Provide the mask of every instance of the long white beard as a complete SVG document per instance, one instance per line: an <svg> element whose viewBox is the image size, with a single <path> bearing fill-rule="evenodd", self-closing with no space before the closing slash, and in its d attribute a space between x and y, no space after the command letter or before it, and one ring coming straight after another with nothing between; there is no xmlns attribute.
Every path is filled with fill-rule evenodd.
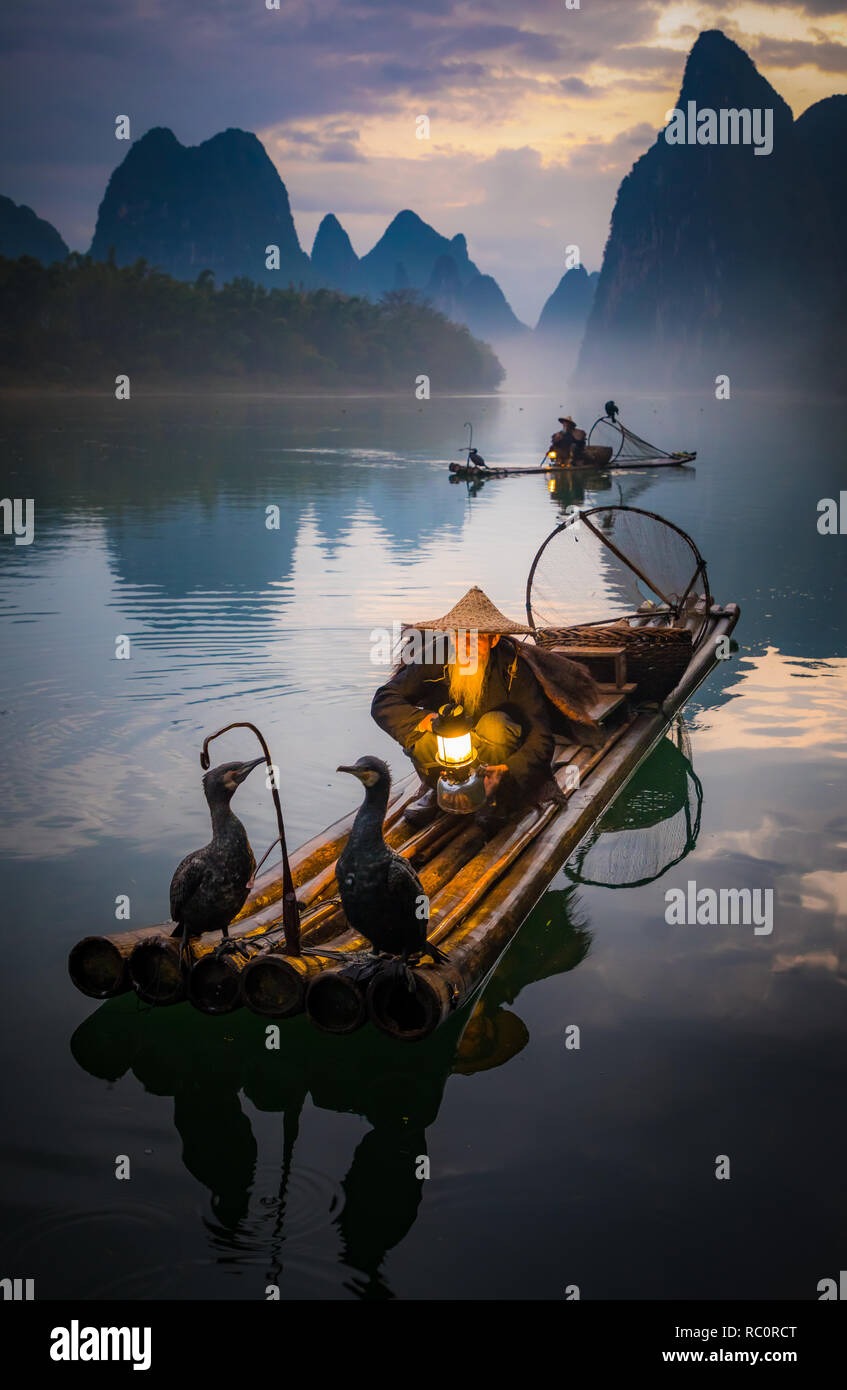
<svg viewBox="0 0 847 1390"><path fill-rule="evenodd" d="M476 715L482 703L488 672L488 661L478 660L476 672L470 673L467 666L452 664L448 666L450 699L455 703L461 704L465 712L470 716Z"/></svg>

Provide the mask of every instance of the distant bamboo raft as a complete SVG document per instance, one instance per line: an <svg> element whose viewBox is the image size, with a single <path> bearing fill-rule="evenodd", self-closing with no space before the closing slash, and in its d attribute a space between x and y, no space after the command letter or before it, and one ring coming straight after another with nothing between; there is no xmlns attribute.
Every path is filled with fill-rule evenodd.
<svg viewBox="0 0 847 1390"><path fill-rule="evenodd" d="M150 1005L169 1005L186 999L200 1011L219 1015L243 1006L266 1018L285 1019L304 1011L319 1030L341 1034L353 1032L367 1021L396 1038L413 1041L425 1038L480 989L533 906L716 662L715 641L733 631L739 611L736 605L711 608L704 633L679 683L659 707L631 707L632 688L605 687L606 739L600 749L559 746L553 770L565 803L532 806L489 839L471 818L441 816L417 834L404 820L402 811L415 794L416 778L407 778L395 788L386 819L386 839L416 867L430 902L429 939L448 953L448 963L413 967L414 988L379 971L365 988L344 970L368 944L345 923L334 869L355 817L355 810L292 853L291 866L301 913L301 956L285 955L278 867L262 875L229 932L236 948L216 956L221 933L209 933L191 942L191 966L182 968L172 922L80 941L70 952L69 972L80 991L99 1000L133 989Z"/></svg>

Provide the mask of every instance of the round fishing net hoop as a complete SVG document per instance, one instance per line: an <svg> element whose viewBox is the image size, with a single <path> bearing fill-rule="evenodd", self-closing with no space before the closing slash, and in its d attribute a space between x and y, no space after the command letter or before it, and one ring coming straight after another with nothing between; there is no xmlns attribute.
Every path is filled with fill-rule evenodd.
<svg viewBox="0 0 847 1390"><path fill-rule="evenodd" d="M690 455L676 455L645 440L622 424L620 420L612 421L607 415L597 418L588 434L588 443L612 448L612 462L622 464L627 462L641 464L650 461L664 462L679 457L690 458Z"/></svg>
<svg viewBox="0 0 847 1390"><path fill-rule="evenodd" d="M691 538L680 528L656 514L634 507L607 505L580 511L574 508L568 518L548 535L533 558L527 581L526 596L527 621L534 633L625 622L647 634L653 630L658 638L663 630L685 627L690 631L693 648L706 630L711 600L706 564Z"/></svg>

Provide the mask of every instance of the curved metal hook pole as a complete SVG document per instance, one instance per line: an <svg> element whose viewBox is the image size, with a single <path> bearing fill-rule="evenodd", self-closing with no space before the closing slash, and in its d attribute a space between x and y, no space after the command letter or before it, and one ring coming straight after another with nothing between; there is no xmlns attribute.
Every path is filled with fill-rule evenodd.
<svg viewBox="0 0 847 1390"><path fill-rule="evenodd" d="M237 721L218 730L204 739L200 759L203 770L209 770L210 762L208 747L210 743L230 730L241 727L252 731L260 743L270 775L271 791L276 812L282 858L282 896L285 955L300 956L300 918L286 844L281 804L269 748L263 735L255 724L244 721Z"/></svg>

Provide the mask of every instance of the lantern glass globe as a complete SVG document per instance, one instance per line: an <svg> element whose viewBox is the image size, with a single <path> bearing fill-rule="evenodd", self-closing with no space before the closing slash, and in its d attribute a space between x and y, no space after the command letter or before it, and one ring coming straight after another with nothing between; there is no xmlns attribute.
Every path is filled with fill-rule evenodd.
<svg viewBox="0 0 847 1390"><path fill-rule="evenodd" d="M456 767L463 766L473 758L473 750L470 732L463 732L450 737L437 733L437 748L439 761L446 767Z"/></svg>

